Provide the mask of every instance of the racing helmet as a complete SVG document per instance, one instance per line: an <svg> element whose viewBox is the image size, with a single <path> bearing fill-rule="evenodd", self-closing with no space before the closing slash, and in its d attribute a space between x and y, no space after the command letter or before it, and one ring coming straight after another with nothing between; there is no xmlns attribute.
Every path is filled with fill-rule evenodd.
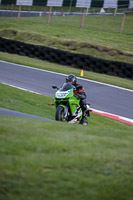
<svg viewBox="0 0 133 200"><path fill-rule="evenodd" d="M77 80L76 76L72 74L68 75L66 79L66 83L71 82L74 86L76 84Z"/></svg>

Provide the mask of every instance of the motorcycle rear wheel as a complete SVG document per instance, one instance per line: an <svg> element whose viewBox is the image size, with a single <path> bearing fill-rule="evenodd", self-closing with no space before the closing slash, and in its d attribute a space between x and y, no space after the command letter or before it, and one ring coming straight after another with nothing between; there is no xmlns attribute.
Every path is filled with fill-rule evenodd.
<svg viewBox="0 0 133 200"><path fill-rule="evenodd" d="M66 121L66 119L64 117L64 108L60 106L58 107L57 107L55 115L55 120L58 121Z"/></svg>

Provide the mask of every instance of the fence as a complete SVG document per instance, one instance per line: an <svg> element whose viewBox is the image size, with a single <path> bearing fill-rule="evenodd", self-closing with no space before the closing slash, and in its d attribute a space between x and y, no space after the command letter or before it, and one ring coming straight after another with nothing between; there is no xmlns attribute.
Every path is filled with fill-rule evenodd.
<svg viewBox="0 0 133 200"><path fill-rule="evenodd" d="M64 7L69 7L69 10L74 7L85 8L93 8L97 7L102 8L114 8L118 7L122 8L129 8L129 9L133 8L133 0L0 0L0 4L3 5L8 5L12 4L15 5L32 6L47 6Z"/></svg>
<svg viewBox="0 0 133 200"><path fill-rule="evenodd" d="M31 5L29 6L35 5L52 6L61 6L82 7L88 8L93 7L101 7L105 8L110 7L108 8L113 8L117 6L120 7L124 5L124 7L132 8L133 6L133 0L0 0L1 5L2 4L6 4L25 5Z"/></svg>
<svg viewBox="0 0 133 200"><path fill-rule="evenodd" d="M15 17L19 20L20 17L43 17L43 16L47 17L46 22L47 24L64 25L70 27L72 26L78 28L90 29L106 31L108 32L121 33L121 35L124 27L124 29L127 34L133 34L133 30L132 23L133 18L127 17L126 18L121 16L116 19L111 16L116 15L122 15L126 12L133 9L128 9L125 5L125 4L120 6L120 2L118 2L117 3L119 3L119 7L116 6L116 2L116 0L115 0L115 4L108 4L109 5L111 5L111 7L105 8L92 7L88 9L89 8L81 8L77 1L76 7L71 7L71 13L70 11L70 7L61 7L49 6L51 7L41 6L19 6L12 4L5 5L1 4L1 9L2 7L5 11L0 10L0 16L3 17ZM105 0L104 3L104 7L108 7L107 6L107 1ZM130 6L133 1L128 2L128 8ZM8 3L14 2L12 0L8 0ZM32 1L27 1L27 5ZM18 4L22 0L18 0ZM42 1L43 0L40 0L40 5ZM5 10L6 9L8 9L7 13ZM71 23L71 19L72 19L73 23ZM3 1L0 3L4 3L4 0ZM70 20L70 16L72 16L72 17ZM33 0L32 3L34 3L34 1ZM38 11L34 10L38 9ZM60 19L58 18L60 15ZM129 24L128 28L127 24ZM126 27L125 29L124 26Z"/></svg>

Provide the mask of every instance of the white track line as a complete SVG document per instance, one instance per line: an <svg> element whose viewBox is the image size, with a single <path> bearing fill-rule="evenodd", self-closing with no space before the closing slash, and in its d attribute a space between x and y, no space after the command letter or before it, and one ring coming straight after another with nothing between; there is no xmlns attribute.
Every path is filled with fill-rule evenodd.
<svg viewBox="0 0 133 200"><path fill-rule="evenodd" d="M5 85L6 85L19 89L33 93L41 95L43 95L43 94L36 92L32 90L30 90L20 87L10 84L4 82L0 82Z"/></svg>
<svg viewBox="0 0 133 200"><path fill-rule="evenodd" d="M112 118L116 120L117 120L128 123L133 125L133 119L128 118L117 115L110 113L102 111L95 109L92 108L92 112L95 113L102 115L107 117Z"/></svg>
<svg viewBox="0 0 133 200"><path fill-rule="evenodd" d="M30 69L35 70L42 71L55 74L65 76L67 76L67 74L60 73L46 70L41 69L28 66L17 64L16 64L9 62L0 60L0 62L11 64L18 66L22 66L21 67ZM133 90L121 87L113 85L100 82L92 80L79 77L78 78L78 79L85 80L86 81L95 83L107 86L119 89L131 92L133 92Z"/></svg>

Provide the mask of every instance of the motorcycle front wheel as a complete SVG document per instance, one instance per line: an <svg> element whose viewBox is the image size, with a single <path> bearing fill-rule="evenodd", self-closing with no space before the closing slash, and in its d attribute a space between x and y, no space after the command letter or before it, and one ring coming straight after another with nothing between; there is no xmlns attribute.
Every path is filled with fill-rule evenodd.
<svg viewBox="0 0 133 200"><path fill-rule="evenodd" d="M64 108L60 106L58 106L56 110L55 116L55 120L58 121L66 121L66 119L64 117Z"/></svg>

